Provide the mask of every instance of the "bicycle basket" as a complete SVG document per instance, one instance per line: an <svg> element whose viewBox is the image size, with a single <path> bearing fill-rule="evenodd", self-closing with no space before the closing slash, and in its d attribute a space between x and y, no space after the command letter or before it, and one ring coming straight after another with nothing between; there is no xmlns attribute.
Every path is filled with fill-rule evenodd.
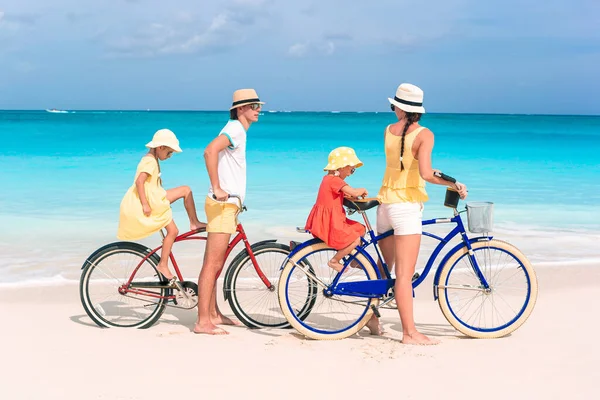
<svg viewBox="0 0 600 400"><path fill-rule="evenodd" d="M472 233L487 233L493 231L493 202L469 202L466 206L467 210L468 230Z"/></svg>

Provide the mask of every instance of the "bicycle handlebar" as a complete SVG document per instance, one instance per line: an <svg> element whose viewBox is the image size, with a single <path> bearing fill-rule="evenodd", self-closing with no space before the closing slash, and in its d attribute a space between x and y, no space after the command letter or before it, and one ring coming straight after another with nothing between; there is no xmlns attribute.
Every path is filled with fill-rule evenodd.
<svg viewBox="0 0 600 400"><path fill-rule="evenodd" d="M441 172L435 171L433 175L444 180L452 183L456 183L457 180L454 178Z"/></svg>
<svg viewBox="0 0 600 400"><path fill-rule="evenodd" d="M233 194L228 194L227 197L227 199L234 198L238 200L239 206L240 211L246 211L247 209L247 208L242 202L241 196ZM212 197L213 199L218 201L215 194L213 194Z"/></svg>

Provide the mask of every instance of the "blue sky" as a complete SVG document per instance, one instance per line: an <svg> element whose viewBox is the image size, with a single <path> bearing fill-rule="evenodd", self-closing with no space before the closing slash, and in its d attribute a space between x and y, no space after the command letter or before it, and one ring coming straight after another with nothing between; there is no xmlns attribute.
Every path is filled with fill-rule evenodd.
<svg viewBox="0 0 600 400"><path fill-rule="evenodd" d="M233 89L254 86L270 109L381 111L388 109L387 99L401 82L415 83L424 89L426 109L431 112L600 114L600 0L435 0L431 1L377 0L366 2L334 0L224 0L214 1L94 0L1 0L0 5L0 109L41 109L54 107L68 109L227 109Z"/></svg>

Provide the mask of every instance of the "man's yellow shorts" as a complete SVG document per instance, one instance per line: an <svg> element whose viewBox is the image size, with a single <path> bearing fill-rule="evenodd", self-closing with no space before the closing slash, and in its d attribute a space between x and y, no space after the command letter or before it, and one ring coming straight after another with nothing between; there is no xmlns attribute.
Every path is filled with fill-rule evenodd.
<svg viewBox="0 0 600 400"><path fill-rule="evenodd" d="M232 203L218 202L207 196L205 203L205 211L207 218L207 226L206 231L214 233L226 233L233 234L236 232L237 224L237 220L238 206Z"/></svg>

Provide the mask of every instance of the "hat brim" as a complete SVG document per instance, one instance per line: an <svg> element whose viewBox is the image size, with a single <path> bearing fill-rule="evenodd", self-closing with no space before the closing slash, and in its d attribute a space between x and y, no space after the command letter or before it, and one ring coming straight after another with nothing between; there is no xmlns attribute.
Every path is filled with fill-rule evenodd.
<svg viewBox="0 0 600 400"><path fill-rule="evenodd" d="M415 113L426 114L425 110L423 106L413 106L401 103L391 98L388 98L389 102L400 109L406 112Z"/></svg>
<svg viewBox="0 0 600 400"><path fill-rule="evenodd" d="M249 101L244 103L238 104L237 104L229 109L230 111L236 108L238 108L245 105L252 104L261 104L261 105L265 104L265 102L259 101Z"/></svg>
<svg viewBox="0 0 600 400"><path fill-rule="evenodd" d="M361 161L356 158L357 163L353 164L354 163L347 163L346 165L342 166L338 166L334 167L330 164L326 164L328 165L324 168L324 171L331 171L335 170L349 166L356 168L362 167L364 165Z"/></svg>
<svg viewBox="0 0 600 400"><path fill-rule="evenodd" d="M156 148L161 146L165 146L170 148L176 152L180 153L182 150L179 145L173 143L157 142L152 141L148 143L147 142L146 147L151 148Z"/></svg>

